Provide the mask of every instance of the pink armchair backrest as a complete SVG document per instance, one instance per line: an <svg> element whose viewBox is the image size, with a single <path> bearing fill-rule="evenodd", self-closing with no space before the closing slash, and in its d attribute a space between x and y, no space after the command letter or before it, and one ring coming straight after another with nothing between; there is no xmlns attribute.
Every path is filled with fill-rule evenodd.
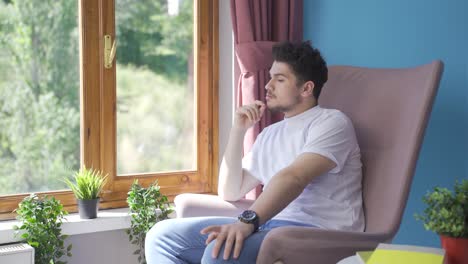
<svg viewBox="0 0 468 264"><path fill-rule="evenodd" d="M333 66L329 68L329 79L319 99L320 106L339 109L348 115L353 122L361 149L363 165L363 193L366 218L366 232L352 232L292 226L287 226L274 229L268 233L261 246L257 260L257 264L287 263L301 264L311 263L334 264L345 257L354 255L356 251L374 249L379 243L391 241L398 230L406 203L424 133L443 69L442 61L435 61L429 64L407 69L376 69L346 66ZM243 200L231 203L224 201L215 195L197 194L182 194L175 198L177 217L187 217L215 215L222 216L235 216L244 209L249 207L253 201Z"/></svg>
<svg viewBox="0 0 468 264"><path fill-rule="evenodd" d="M398 230L407 199L423 137L443 68L442 61L434 61L433 63L414 68L402 69L376 69L345 66L332 66L329 70L330 79L326 84L319 99L320 104L324 107L339 109L349 116L354 125L361 150L363 165L363 194L366 219L366 232L384 233L394 235Z"/></svg>

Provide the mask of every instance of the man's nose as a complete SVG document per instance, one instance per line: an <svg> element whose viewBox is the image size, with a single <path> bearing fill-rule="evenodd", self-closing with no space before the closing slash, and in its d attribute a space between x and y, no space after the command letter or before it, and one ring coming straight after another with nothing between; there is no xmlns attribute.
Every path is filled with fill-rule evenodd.
<svg viewBox="0 0 468 264"><path fill-rule="evenodd" d="M272 86L271 88L271 79L270 79L265 86L266 91L267 90L271 90Z"/></svg>

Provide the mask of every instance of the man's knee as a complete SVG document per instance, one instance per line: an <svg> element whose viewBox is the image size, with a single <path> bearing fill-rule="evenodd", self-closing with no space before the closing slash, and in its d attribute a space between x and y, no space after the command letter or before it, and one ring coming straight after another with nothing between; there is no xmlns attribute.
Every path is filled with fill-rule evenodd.
<svg viewBox="0 0 468 264"><path fill-rule="evenodd" d="M155 224L146 235L146 237L145 242L146 246L156 243L166 237L170 236L172 232L171 231L171 227L172 223L171 223L173 219L166 219L168 220L163 220Z"/></svg>
<svg viewBox="0 0 468 264"><path fill-rule="evenodd" d="M202 259L201 263L204 264L214 264L223 263L223 259L224 246L220 249L223 250L219 252L223 252L218 255L218 258L214 258L212 257L212 253L216 240L214 240L206 246Z"/></svg>
<svg viewBox="0 0 468 264"><path fill-rule="evenodd" d="M203 264L216 264L220 263L243 264L255 264L258 253L262 242L268 231L259 231L245 239L238 259L232 259L233 248L231 251L231 255L228 262L223 259L225 249L223 244L216 259L212 258L212 252L216 242L216 240L212 241L205 249L202 261Z"/></svg>
<svg viewBox="0 0 468 264"><path fill-rule="evenodd" d="M230 256L229 261L224 260L223 258L225 249L223 244L220 250L217 258L213 258L212 256L212 252L216 242L216 239L209 244L207 246L205 249L202 259L201 263L204 264L224 264L228 263L233 264L241 264L250 263L248 262L244 262L247 260L233 259L232 255L232 251Z"/></svg>

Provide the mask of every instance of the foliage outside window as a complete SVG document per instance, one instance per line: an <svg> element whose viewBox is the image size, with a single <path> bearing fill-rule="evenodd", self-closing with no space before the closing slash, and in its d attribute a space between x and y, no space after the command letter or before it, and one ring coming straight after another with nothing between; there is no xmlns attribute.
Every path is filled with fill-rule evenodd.
<svg viewBox="0 0 468 264"><path fill-rule="evenodd" d="M80 113L79 104L79 85L78 28L77 5L75 1L65 0L49 0L45 1L23 0L0 1L0 175L0 195L63 189L66 185L60 180L79 167L79 139Z"/></svg>
<svg viewBox="0 0 468 264"><path fill-rule="evenodd" d="M62 179L70 177L82 165L92 167L109 175L101 201L100 208L126 207L126 195L135 177L145 186L158 179L162 192L170 197L182 192L210 192L215 189L213 169L217 158L215 121L217 117L211 109L217 109L215 92L217 49L217 0L143 1L115 0L90 1L84 0L0 0L0 219L13 218L11 213L22 199L32 192L51 192L69 210L75 211L76 200ZM104 33L117 40L117 61L112 69L104 69L101 47ZM179 2L178 12L171 11L168 17L169 3ZM139 167L132 167L132 157L142 158ZM153 12L164 12L160 16ZM181 100L193 97L191 101Z"/></svg>
<svg viewBox="0 0 468 264"><path fill-rule="evenodd" d="M172 0L146 1L116 0L116 37L118 42L116 74L117 80L117 175L127 174L185 170L194 169L194 114L193 59L193 0ZM180 5L175 12L169 13L169 5L172 2Z"/></svg>

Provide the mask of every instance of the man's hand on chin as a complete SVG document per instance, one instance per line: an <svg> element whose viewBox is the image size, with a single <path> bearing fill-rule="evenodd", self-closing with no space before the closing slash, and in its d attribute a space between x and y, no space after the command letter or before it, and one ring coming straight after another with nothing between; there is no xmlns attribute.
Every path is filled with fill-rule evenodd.
<svg viewBox="0 0 468 264"><path fill-rule="evenodd" d="M219 226L210 226L205 228L200 231L201 234L209 234L205 244L207 244L216 239L215 245L212 252L212 257L217 258L220 250L225 242L225 248L223 256L224 260L228 260L230 255L233 249L233 258L236 259L239 257L243 244L244 240L254 232L254 224L247 224L239 221L232 224L228 224Z"/></svg>

